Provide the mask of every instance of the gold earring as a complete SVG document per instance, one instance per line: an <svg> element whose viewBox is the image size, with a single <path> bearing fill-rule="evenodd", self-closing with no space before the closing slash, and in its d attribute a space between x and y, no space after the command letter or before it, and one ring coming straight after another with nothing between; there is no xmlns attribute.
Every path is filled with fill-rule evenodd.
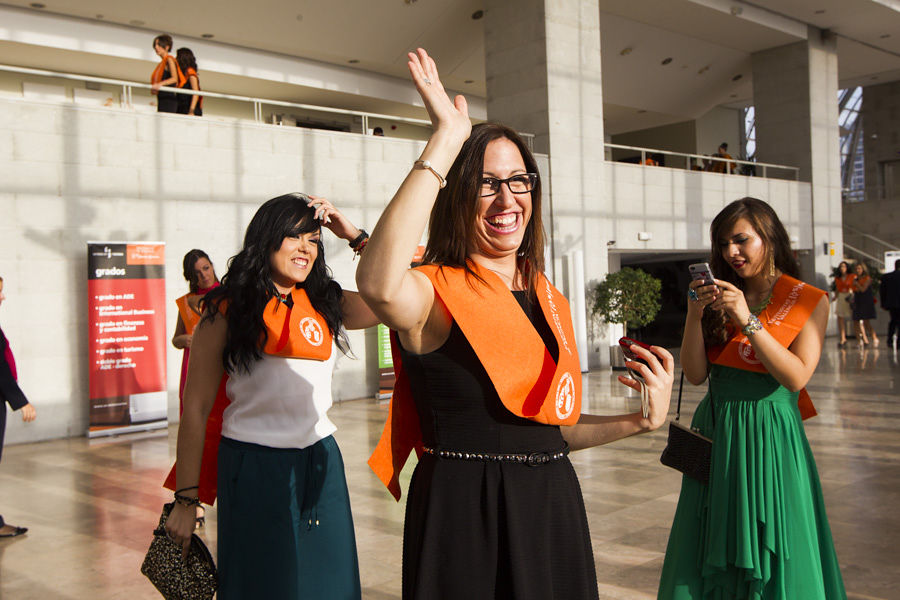
<svg viewBox="0 0 900 600"><path fill-rule="evenodd" d="M774 255L770 253L769 264L769 275L773 277L775 276L775 268Z"/></svg>

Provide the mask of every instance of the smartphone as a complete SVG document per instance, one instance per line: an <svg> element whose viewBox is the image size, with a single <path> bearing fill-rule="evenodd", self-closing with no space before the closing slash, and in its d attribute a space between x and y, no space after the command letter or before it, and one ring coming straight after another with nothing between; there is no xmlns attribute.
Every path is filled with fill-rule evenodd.
<svg viewBox="0 0 900 600"><path fill-rule="evenodd" d="M651 348L648 344L626 337L622 337L619 341L619 346L626 360L640 363L649 366L646 360L640 357L631 350L632 344L648 350ZM649 414L649 398L646 393L646 388L642 386L642 413L645 419ZM630 368L627 369L631 377L639 381L643 382L643 377L640 372Z"/></svg>
<svg viewBox="0 0 900 600"><path fill-rule="evenodd" d="M705 285L714 285L715 283L711 269L708 263L704 262L702 263L697 263L689 265L689 270L692 280L702 280Z"/></svg>

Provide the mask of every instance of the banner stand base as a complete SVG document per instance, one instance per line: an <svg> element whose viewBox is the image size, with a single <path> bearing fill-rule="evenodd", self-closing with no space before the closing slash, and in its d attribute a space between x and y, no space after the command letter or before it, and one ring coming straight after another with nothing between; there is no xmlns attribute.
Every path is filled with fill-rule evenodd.
<svg viewBox="0 0 900 600"><path fill-rule="evenodd" d="M161 429L167 428L169 424L167 420L152 422L112 428L96 430L90 430L86 433L88 438L92 438L117 435Z"/></svg>

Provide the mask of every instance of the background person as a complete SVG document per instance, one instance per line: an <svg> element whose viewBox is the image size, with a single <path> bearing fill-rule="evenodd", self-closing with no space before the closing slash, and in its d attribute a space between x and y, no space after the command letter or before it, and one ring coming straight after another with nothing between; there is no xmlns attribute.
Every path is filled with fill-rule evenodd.
<svg viewBox="0 0 900 600"><path fill-rule="evenodd" d="M206 293L219 285L213 266L208 256L203 250L193 249L183 257L183 272L185 279L189 284L189 293L176 300L178 314L175 332L172 339L173 346L183 350L183 356L179 386L179 415L183 414L183 394L189 361L190 351L194 329L200 320L202 312L201 302ZM201 505L197 511L196 526L203 526L205 522L205 510Z"/></svg>
<svg viewBox="0 0 900 600"><path fill-rule="evenodd" d="M5 430L7 410L6 403L14 410L21 410L22 422L33 422L36 417L36 411L33 405L29 403L17 382L17 373L15 361L8 340L0 328L0 458L2 458L3 439ZM0 514L0 538L14 537L27 533L27 528L7 524ZM0 276L0 306L5 299L3 288L3 278Z"/></svg>
<svg viewBox="0 0 900 600"><path fill-rule="evenodd" d="M711 161L707 161L707 170L711 172L720 173L734 173L735 169L735 163L722 160L713 160ZM716 158L733 160L733 158L727 151L728 145L725 141L719 145L717 152L711 155Z"/></svg>
<svg viewBox="0 0 900 600"><path fill-rule="evenodd" d="M157 106L158 112L164 112L173 113L177 112L177 93L159 89L166 86L182 87L186 81L175 58L168 54L173 45L172 37L167 34L162 34L153 39L153 50L160 58L160 62L151 74L151 93L157 96Z"/></svg>
<svg viewBox="0 0 900 600"><path fill-rule="evenodd" d="M894 263L894 271L884 274L881 279L880 286L880 296L882 308L889 311L890 317L887 339L888 346L897 347L898 336L900 336L900 258Z"/></svg>
<svg viewBox="0 0 900 600"><path fill-rule="evenodd" d="M846 323L852 320L852 311L851 307L852 293L852 285L856 275L851 272L849 265L846 261L841 261L838 266L839 274L835 278L834 310L837 319L840 336L839 346L843 348L846 344Z"/></svg>
<svg viewBox="0 0 900 600"><path fill-rule="evenodd" d="M177 50L176 55L176 60L185 78L184 84L179 86L182 89L190 89L196 91L200 91L199 79L197 69L197 64L193 52L188 48L184 47ZM203 97L199 95L177 94L177 113L184 114L202 116Z"/></svg>
<svg viewBox="0 0 900 600"><path fill-rule="evenodd" d="M846 596L826 514L820 481L800 417L812 407L804 390L819 361L828 318L828 301L824 292L797 280L799 268L792 254L788 234L770 205L752 197L731 202L714 219L710 229L711 265L716 285L693 281L680 354L685 378L696 386L709 379L709 391L697 408L690 427L713 439L709 484L684 476L661 575L658 600L715 598L835 600Z"/></svg>
<svg viewBox="0 0 900 600"><path fill-rule="evenodd" d="M175 348L183 349L183 356L179 389L179 414L183 413L183 394L186 378L193 332L200 320L202 312L201 301L206 294L220 284L208 255L203 250L192 249L183 257L183 274L185 279L189 284L189 293L177 299L178 316L172 343Z"/></svg>
<svg viewBox="0 0 900 600"><path fill-rule="evenodd" d="M326 414L332 403L331 381L337 349L348 351L345 329L372 327L378 321L356 293L344 291L332 278L325 261L321 224L358 249L367 237L325 199L289 193L263 203L248 225L242 250L232 259L221 286L207 293L203 318L195 331L177 448L176 503L166 525L167 532L188 551L198 501L211 502L209 493L218 494L218 599L277 598L281 600L316 598L359 599L361 594L355 538L342 457L332 434L336 429ZM221 440L218 445L216 489L208 489L201 459L208 435L207 420L226 372L229 376L224 386L229 402L222 417Z"/></svg>
<svg viewBox="0 0 900 600"><path fill-rule="evenodd" d="M441 85L434 61L421 49L409 56L409 68L435 129L421 156L382 215L356 272L360 292L375 312L396 333L393 344L397 381L383 435L369 463L398 500L400 495L398 475L412 448L422 451L409 487L403 541L403 599L443 598L597 599L598 591L589 531L579 483L566 453L658 428L665 419L672 384L673 358L663 348L635 349L651 366L626 363L643 374L650 396L650 412L602 417L580 414L580 371L568 303L543 275L544 236L541 218L541 190L536 161L519 135L500 124L471 125L464 97L451 101ZM427 223L429 235L422 268L407 268ZM638 381L619 376L621 383L640 390Z"/></svg>
<svg viewBox="0 0 900 600"><path fill-rule="evenodd" d="M857 262L854 267L856 276L852 284L853 295L852 310L852 318L856 325L857 335L861 345L865 346L869 344L869 337L871 337L873 346L878 348L879 340L870 321L877 318L874 301L874 293L872 287L872 279L868 272L867 266L862 262Z"/></svg>

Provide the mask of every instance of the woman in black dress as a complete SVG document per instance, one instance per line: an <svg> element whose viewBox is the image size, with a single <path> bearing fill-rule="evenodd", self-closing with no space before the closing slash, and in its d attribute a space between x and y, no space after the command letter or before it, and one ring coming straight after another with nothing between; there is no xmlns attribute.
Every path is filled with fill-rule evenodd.
<svg viewBox="0 0 900 600"><path fill-rule="evenodd" d="M874 346L878 347L879 341L870 321L877 318L874 301L874 295L872 287L872 279L865 264L859 261L855 266L856 277L852 284L853 295L852 310L852 317L857 329L857 335L862 345L869 345L869 336Z"/></svg>
<svg viewBox="0 0 900 600"><path fill-rule="evenodd" d="M400 495L398 473L412 448L421 455L410 485L403 545L403 598L433 600L463 598L586 599L599 597L584 503L567 451L595 446L660 427L666 417L673 376L673 358L663 348L634 349L650 366L628 362L643 375L650 399L649 413L609 416L580 415L580 373L567 301L543 275L544 237L541 219L540 179L534 157L514 130L495 124L471 126L464 97L451 101L441 86L434 61L422 50L409 55L409 70L433 122L434 134L378 223L356 274L361 297L392 330L397 383L384 435L369 463L398 499ZM423 268L407 269L427 222L428 239ZM620 376L621 383L640 391L640 382Z"/></svg>

